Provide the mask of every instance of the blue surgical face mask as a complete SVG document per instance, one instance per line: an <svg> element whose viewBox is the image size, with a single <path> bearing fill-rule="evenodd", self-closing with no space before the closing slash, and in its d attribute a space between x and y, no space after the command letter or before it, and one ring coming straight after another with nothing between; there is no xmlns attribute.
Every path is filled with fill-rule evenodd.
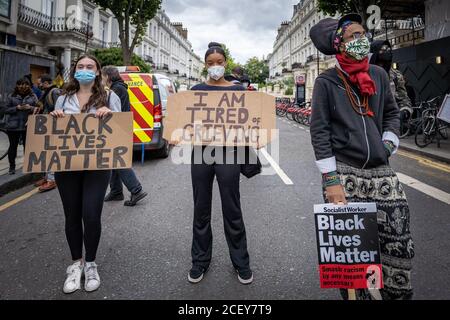
<svg viewBox="0 0 450 320"><path fill-rule="evenodd" d="M95 71L91 70L77 70L74 76L77 81L81 84L89 84L93 82L96 78L96 74Z"/></svg>

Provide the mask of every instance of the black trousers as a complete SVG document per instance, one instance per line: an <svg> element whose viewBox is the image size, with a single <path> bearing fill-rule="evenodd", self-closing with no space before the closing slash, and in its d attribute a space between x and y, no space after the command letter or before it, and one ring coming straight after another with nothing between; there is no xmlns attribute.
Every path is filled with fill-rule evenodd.
<svg viewBox="0 0 450 320"><path fill-rule="evenodd" d="M9 140L8 158L10 167L15 169L15 161L17 156L17 152L20 140L21 139L23 140L23 144L25 149L26 141L26 133L25 129L20 131L7 131L7 133Z"/></svg>
<svg viewBox="0 0 450 320"><path fill-rule="evenodd" d="M235 269L244 270L249 270L249 257L247 246L246 232L241 209L239 185L240 181L240 164L207 164L202 161L203 163L196 164L192 161L191 172L193 189L194 203L193 238L191 253L193 265L200 266L208 269L212 255L212 241L213 239L211 225L212 194L214 178L216 175L219 187L221 199L225 234L232 263Z"/></svg>
<svg viewBox="0 0 450 320"><path fill-rule="evenodd" d="M95 261L101 234L101 217L105 195L111 175L111 171L87 171L59 172L55 173L55 179L61 198L64 209L65 217L65 231L73 261L82 259L83 245L83 241L85 246L86 254L85 258L86 262L91 262Z"/></svg>

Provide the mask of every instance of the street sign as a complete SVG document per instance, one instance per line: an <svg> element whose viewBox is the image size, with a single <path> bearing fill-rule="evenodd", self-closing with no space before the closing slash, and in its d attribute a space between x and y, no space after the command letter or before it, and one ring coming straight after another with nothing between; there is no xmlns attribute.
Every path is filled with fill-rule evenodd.
<svg viewBox="0 0 450 320"><path fill-rule="evenodd" d="M376 203L350 203L346 205L323 204L314 206L321 288L364 289L362 288L378 289L383 288L382 269L378 236L377 213Z"/></svg>
<svg viewBox="0 0 450 320"><path fill-rule="evenodd" d="M447 94L444 99L440 109L438 113L437 118L448 123L450 123L450 94Z"/></svg>

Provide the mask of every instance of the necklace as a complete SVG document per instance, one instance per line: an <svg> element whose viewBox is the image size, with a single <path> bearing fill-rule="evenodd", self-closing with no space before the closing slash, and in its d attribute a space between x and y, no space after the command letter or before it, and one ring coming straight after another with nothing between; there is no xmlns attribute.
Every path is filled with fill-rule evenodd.
<svg viewBox="0 0 450 320"><path fill-rule="evenodd" d="M351 87L341 70L340 69L336 67L337 72L339 77L340 77L343 82L345 87L346 93L355 112L357 112L359 115L373 117L374 113L370 108L368 101L369 98L368 95L363 95L362 104L361 104L357 102L355 97L354 96L351 92Z"/></svg>

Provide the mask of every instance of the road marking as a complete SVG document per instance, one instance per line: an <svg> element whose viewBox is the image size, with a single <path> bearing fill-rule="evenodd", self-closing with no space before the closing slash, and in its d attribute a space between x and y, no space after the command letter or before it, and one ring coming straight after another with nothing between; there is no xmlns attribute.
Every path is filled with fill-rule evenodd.
<svg viewBox="0 0 450 320"><path fill-rule="evenodd" d="M270 155L265 148L260 149L260 151L268 161L269 163L276 172L278 175L286 185L292 185L294 184L292 181L281 168L276 162Z"/></svg>
<svg viewBox="0 0 450 320"><path fill-rule="evenodd" d="M5 204L1 206L0 207L0 212L1 212L23 201L38 193L39 192L39 188L36 188L31 191Z"/></svg>
<svg viewBox="0 0 450 320"><path fill-rule="evenodd" d="M441 190L426 184L418 180L404 174L397 172L397 175L401 183L417 190L431 197L450 205L450 194Z"/></svg>
<svg viewBox="0 0 450 320"><path fill-rule="evenodd" d="M450 166L443 163L439 163L423 157L416 155L410 153L402 150L400 152L400 150L396 153L402 156L410 158L418 161L419 163L424 165L430 167L449 173L450 173Z"/></svg>

